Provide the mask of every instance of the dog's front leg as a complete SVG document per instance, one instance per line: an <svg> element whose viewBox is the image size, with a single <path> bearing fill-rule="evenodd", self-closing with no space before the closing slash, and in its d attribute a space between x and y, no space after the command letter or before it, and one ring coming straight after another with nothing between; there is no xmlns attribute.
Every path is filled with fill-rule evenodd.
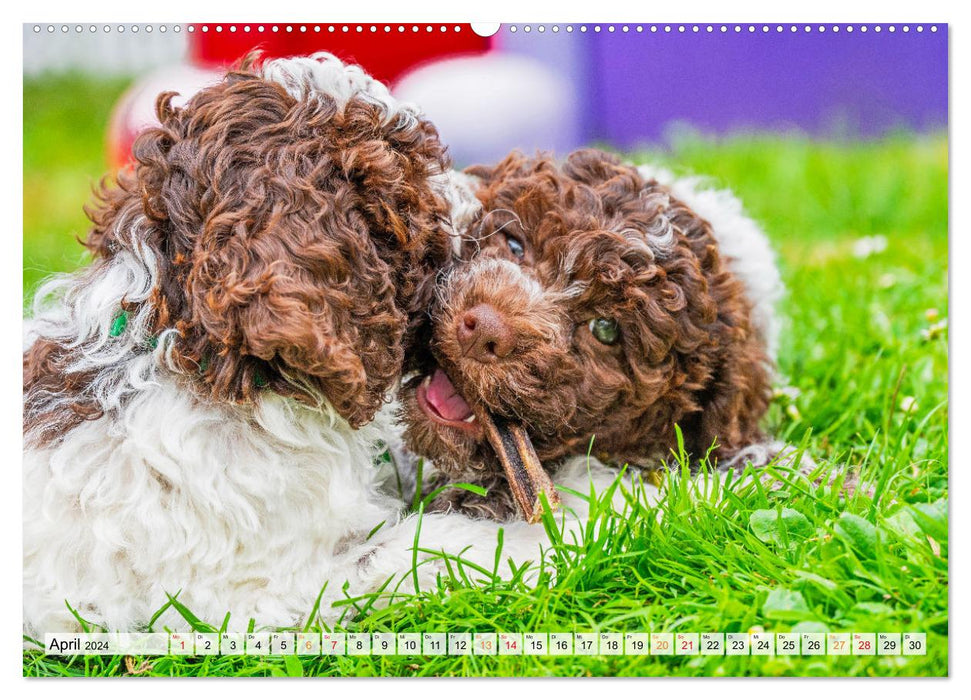
<svg viewBox="0 0 971 700"><path fill-rule="evenodd" d="M427 488L423 488L423 492L426 497L438 490L438 495L433 498L427 509L428 513L459 513L474 519L488 519L499 522L511 521L523 517L517 507L508 483L501 473L490 473L465 481L481 488L485 493L481 494L450 482L449 476L438 475L431 480Z"/></svg>

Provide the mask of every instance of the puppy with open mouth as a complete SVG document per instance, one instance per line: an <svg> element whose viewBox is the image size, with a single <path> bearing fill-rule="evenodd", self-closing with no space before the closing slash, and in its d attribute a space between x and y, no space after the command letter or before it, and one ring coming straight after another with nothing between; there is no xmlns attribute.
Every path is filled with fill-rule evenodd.
<svg viewBox="0 0 971 700"><path fill-rule="evenodd" d="M523 486L553 492L539 475L517 475L508 462L512 441L519 438L520 455L535 454L549 470L567 458L592 452L603 464L657 466L677 444L677 426L694 461L707 456L723 466L744 457L767 461L772 455L759 424L768 406L777 332L774 305L781 293L781 283L769 242L731 194L708 190L647 167L638 169L605 152L589 149L575 152L560 164L548 156L527 157L515 152L495 167L476 166L466 171L481 206L462 223L461 263L440 280L426 335L427 349L417 362L422 371L403 386L402 398L407 440L413 452L431 459L444 478L472 480L491 487L486 499L452 489L436 505L503 519L518 513L535 520L536 508L522 495Z"/></svg>

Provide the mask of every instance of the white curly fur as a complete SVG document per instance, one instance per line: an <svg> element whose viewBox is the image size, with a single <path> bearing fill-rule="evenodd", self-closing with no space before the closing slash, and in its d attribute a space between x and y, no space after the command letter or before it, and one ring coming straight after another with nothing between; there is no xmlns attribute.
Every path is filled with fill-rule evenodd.
<svg viewBox="0 0 971 700"><path fill-rule="evenodd" d="M263 78L281 84L293 98L300 101L326 95L334 100L340 110L354 97L366 100L380 107L384 113L386 125L398 118L402 127L411 128L417 123L420 112L414 104L397 101L385 85L371 77L358 66L345 64L331 53L318 52L309 56L270 60L263 63L262 72Z"/></svg>
<svg viewBox="0 0 971 700"><path fill-rule="evenodd" d="M331 410L315 410L272 394L264 394L255 406L202 404L180 386L180 379L165 363L165 342L150 353L134 352L142 337L140 316L134 317L127 333L113 339L107 331L122 299L145 295L155 277L151 261L121 254L109 263L96 263L84 272L62 277L47 286L25 328L26 346L42 337L60 339L82 350L78 366L99 370L94 383L105 417L80 424L52 446L24 450L24 631L41 638L45 632L76 630L78 625L64 602L70 602L83 618L112 630L138 630L173 593L199 617L217 624L230 611L229 629L245 629L251 617L263 626L300 624L326 583L320 615L331 622L342 612L331 604L345 596L374 592L392 578L391 590L403 583L409 591L417 516L403 516L401 502L381 490L389 475L375 467L375 458L397 435L392 406L364 430L353 430ZM491 571L500 524L441 513L423 518L418 547L459 556ZM542 527L519 522L505 525L506 541L503 561L537 561L547 537ZM578 459L562 469L557 480L586 493L591 476L600 490L616 477L611 470ZM440 558L421 554L417 577L422 588L433 586L445 567ZM586 504L567 497L578 517L567 518L567 528L578 536ZM157 624L185 630L187 623L171 608Z"/></svg>

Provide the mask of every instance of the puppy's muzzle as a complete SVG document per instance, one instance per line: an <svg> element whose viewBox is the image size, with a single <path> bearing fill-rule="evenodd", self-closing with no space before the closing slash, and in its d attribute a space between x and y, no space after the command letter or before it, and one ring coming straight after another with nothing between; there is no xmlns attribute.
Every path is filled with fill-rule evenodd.
<svg viewBox="0 0 971 700"><path fill-rule="evenodd" d="M460 314L456 326L456 338L464 358L487 364L498 362L507 357L514 351L517 343L517 333L504 314L488 303L481 303Z"/></svg>

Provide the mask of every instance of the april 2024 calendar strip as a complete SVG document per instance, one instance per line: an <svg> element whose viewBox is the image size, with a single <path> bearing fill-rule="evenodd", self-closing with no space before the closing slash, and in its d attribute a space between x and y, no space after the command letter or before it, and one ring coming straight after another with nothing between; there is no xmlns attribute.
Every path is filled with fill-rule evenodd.
<svg viewBox="0 0 971 700"><path fill-rule="evenodd" d="M926 656L926 633L906 632L869 633L843 632L826 633L772 632L717 633L573 632L377 633L155 633L45 634L45 653L49 655L173 655L196 656L214 655L387 656L521 656L591 656L595 655L656 656Z"/></svg>

